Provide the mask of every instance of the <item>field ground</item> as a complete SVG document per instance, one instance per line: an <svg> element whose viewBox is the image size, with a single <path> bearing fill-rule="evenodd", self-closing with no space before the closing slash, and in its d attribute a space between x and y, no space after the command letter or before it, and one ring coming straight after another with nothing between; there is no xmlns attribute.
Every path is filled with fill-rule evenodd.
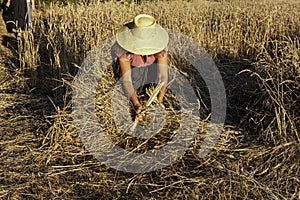
<svg viewBox="0 0 300 200"><path fill-rule="evenodd" d="M0 49L0 71L1 69L0 78L0 118L1 122L0 131L1 148L0 161L0 178L1 182L0 197L1 199L5 198L7 192L20 188L20 181L22 177L33 178L31 173L28 172L28 165L32 165L34 161L30 155L34 148L36 152L40 144L38 134L43 134L46 129L43 130L46 121L43 109L44 108L49 106L49 101L44 97L32 94L30 92L26 92L19 86L18 69L14 68L14 64L17 60L17 42L15 39L13 34L7 33L4 22L1 17L0 30L1 35L0 42L1 42ZM19 194L8 197L11 199L18 199ZM23 182L22 187L27 187ZM14 173L13 177L9 175Z"/></svg>
<svg viewBox="0 0 300 200"><path fill-rule="evenodd" d="M175 1L174 6L164 1L160 2L161 13L154 10L159 6L154 2L149 2L149 12L154 14L165 27L177 29L199 41L212 55L222 75L226 89L228 105L227 118L219 141L210 154L203 159L197 156L197 140L184 156L168 167L152 172L140 174L127 173L115 170L100 163L86 150L79 137L73 124L69 91L73 75L87 53L106 37L111 36L124 19L130 19L136 13L144 11L143 5L110 2L89 7L82 5L61 7L57 5L37 11L35 18L34 42L30 45L25 41L22 47L18 46L13 34L7 33L2 18L0 25L0 191L0 199L170 199L300 199L300 147L299 143L300 111L300 100L299 34L300 20L296 15L300 10L299 4L295 1L268 1L257 3L250 1L243 3L212 2L199 0L191 3ZM131 138L124 143L125 148L135 148L136 141ZM116 6L121 10L132 9L132 13L115 11ZM201 4L201 10L192 9L196 2ZM163 18L161 12L170 18ZM105 117L102 124L108 121ZM103 22L110 22L108 26ZM202 25L195 26L196 22Z"/></svg>

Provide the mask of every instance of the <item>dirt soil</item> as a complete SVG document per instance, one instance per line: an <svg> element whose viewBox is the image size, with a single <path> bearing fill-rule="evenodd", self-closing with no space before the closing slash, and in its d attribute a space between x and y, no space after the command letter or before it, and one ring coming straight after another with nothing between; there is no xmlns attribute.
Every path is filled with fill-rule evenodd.
<svg viewBox="0 0 300 200"><path fill-rule="evenodd" d="M30 172L34 162L33 155L38 153L42 142L42 137L41 133L45 131L47 125L44 112L49 106L49 100L45 97L30 93L19 85L22 78L20 74L20 70L16 61L17 42L13 34L6 31L5 23L1 16L0 25L0 110L0 199L10 196L13 200L18 198L18 190L30 186L28 180L32 179L34 175Z"/></svg>

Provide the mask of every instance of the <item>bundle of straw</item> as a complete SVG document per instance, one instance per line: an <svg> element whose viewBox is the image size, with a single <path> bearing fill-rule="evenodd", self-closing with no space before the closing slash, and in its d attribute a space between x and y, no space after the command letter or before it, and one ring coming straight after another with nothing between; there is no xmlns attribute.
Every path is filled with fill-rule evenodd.
<svg viewBox="0 0 300 200"><path fill-rule="evenodd" d="M158 94L165 83L164 81L159 81L156 87L146 103L145 108L141 113L146 111L146 109L150 107L152 103L156 99ZM134 131L138 123L140 118L138 117L136 117L133 123L129 128L129 131L132 132Z"/></svg>

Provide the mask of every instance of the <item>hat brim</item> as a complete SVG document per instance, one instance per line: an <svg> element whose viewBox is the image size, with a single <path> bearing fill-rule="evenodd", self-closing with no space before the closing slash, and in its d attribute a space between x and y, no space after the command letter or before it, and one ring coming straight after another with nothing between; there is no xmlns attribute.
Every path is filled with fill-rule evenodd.
<svg viewBox="0 0 300 200"><path fill-rule="evenodd" d="M143 38L136 37L132 32L133 29L129 29L128 27L124 27L116 36L116 39L119 45L124 49L129 52L140 55L150 55L155 54L161 51L165 48L166 48L169 41L169 39L168 32L159 25L155 25L155 27L153 27L151 31L156 34L151 34L149 37ZM147 30L142 30L144 31L147 32Z"/></svg>

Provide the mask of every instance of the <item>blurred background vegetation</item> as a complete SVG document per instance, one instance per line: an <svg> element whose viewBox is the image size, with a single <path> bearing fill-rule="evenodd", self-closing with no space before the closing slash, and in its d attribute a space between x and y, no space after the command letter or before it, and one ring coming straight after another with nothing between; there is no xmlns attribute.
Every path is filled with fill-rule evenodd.
<svg viewBox="0 0 300 200"><path fill-rule="evenodd" d="M70 3L80 3L89 4L95 2L113 1L122 1L130 3L139 3L143 1L156 1L154 0L37 0L35 1L39 4L43 4L43 3L47 4L52 3L61 3L65 4Z"/></svg>
<svg viewBox="0 0 300 200"><path fill-rule="evenodd" d="M70 3L80 3L89 4L94 2L98 2L113 1L122 1L130 3L141 3L142 1L146 2L144 1L156 1L154 0L35 0L35 3L38 5L44 4L57 3L67 4ZM4 2L6 2L6 0L0 0L1 4Z"/></svg>

